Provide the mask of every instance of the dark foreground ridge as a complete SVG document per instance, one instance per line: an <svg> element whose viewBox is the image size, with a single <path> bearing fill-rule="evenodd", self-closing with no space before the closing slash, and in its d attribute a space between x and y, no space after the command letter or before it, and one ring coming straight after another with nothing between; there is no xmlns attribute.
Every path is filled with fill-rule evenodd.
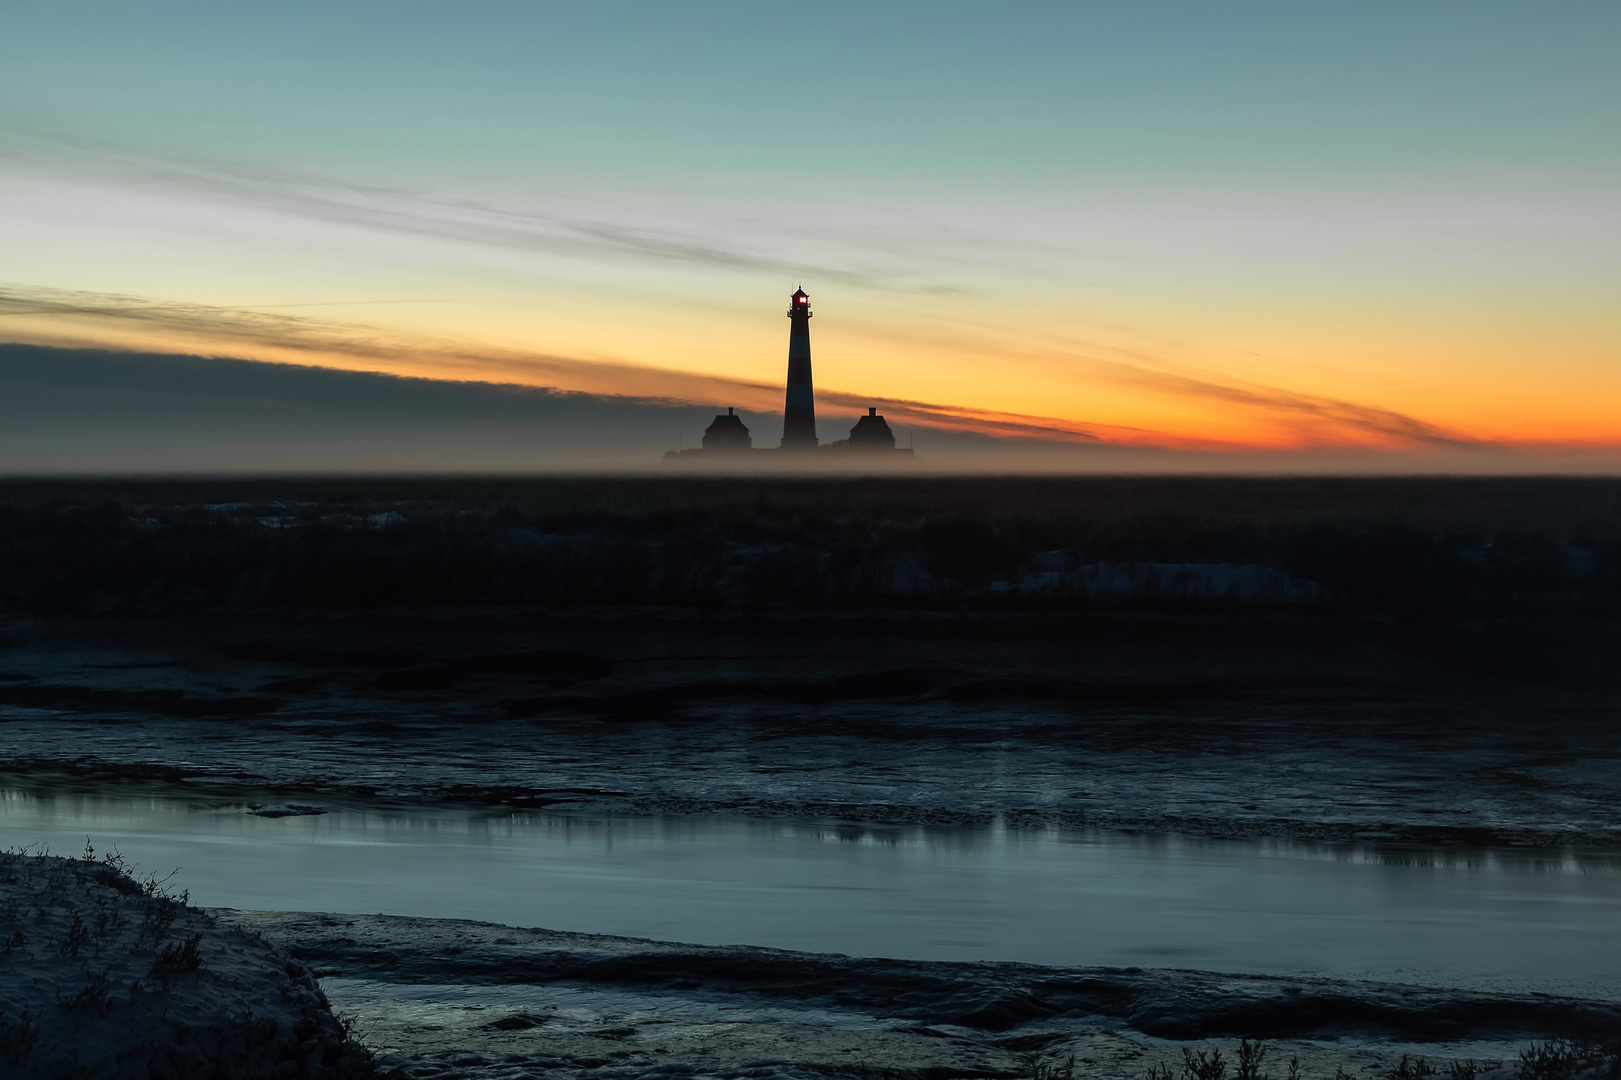
<svg viewBox="0 0 1621 1080"><path fill-rule="evenodd" d="M121 859L66 859L10 850L0 856L0 1075L19 1078L76 1077L176 1080L199 1077L284 1077L290 1080L357 1080L375 1075L370 1055L353 1041L305 967L256 934L221 925L154 878L137 879L126 872Z"/></svg>
<svg viewBox="0 0 1621 1080"><path fill-rule="evenodd" d="M871 1075L954 1076L1027 1075L1031 1058L1073 1052L1093 1063L1114 1062L1097 1075L1140 1076L1158 1055L1179 1060L1173 1043L1252 1039L1329 1042L1342 1055L1416 1043L1433 1055L1483 1040L1504 1049L1512 1040L1556 1036L1598 1041L1621 1032L1621 1008L1614 1003L1535 995L1493 994L1324 979L1291 979L1172 970L1048 968L1021 964L910 962L736 947L707 947L507 927L469 921L286 913L219 912L221 920L263 931L321 974L337 999L353 1001L384 1059L412 1075L431 1075L432 1041L409 1031L413 1012L434 1001L445 1030L476 1063L577 1072L610 1064L620 1076L677 1071L727 1075L851 1074L851 1046L867 1046ZM728 1060L706 1037L737 1043ZM447 1020L451 1002L462 1002L462 1020Z"/></svg>

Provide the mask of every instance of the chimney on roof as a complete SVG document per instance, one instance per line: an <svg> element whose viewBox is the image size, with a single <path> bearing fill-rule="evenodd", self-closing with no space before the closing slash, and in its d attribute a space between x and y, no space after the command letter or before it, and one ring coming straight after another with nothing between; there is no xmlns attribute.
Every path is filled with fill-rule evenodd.
<svg viewBox="0 0 1621 1080"><path fill-rule="evenodd" d="M717 415L711 426L705 430L702 441L702 448L706 451L745 451L752 448L752 440L749 430L735 413L735 407L729 407L726 415Z"/></svg>
<svg viewBox="0 0 1621 1080"><path fill-rule="evenodd" d="M847 444L849 449L864 451L893 451L895 447L895 437L884 418L878 415L875 407L869 407L868 415L859 417L856 425L851 431Z"/></svg>

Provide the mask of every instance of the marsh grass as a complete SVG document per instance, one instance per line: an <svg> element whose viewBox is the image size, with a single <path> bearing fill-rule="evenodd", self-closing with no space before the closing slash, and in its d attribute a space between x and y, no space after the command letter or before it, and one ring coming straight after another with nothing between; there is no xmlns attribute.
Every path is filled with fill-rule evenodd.
<svg viewBox="0 0 1621 1080"><path fill-rule="evenodd" d="M669 604L735 610L915 606L1063 609L1080 601L984 593L991 584L1027 571L1042 553L1064 552L1084 562L1224 563L1267 567L1319 583L1337 605L1414 623L1549 604L1613 608L1621 602L1621 482L1602 479L1450 479L1022 478L902 479L328 479L0 483L0 602L44 612L184 610L243 604L360 608L412 605L538 604L543 605ZM930 576L931 589L899 596L887 584L902 564Z"/></svg>
<svg viewBox="0 0 1621 1080"><path fill-rule="evenodd" d="M203 934L197 933L180 942L172 943L163 947L154 960L147 978L159 980L165 987L177 976L199 970L203 962L199 950Z"/></svg>
<svg viewBox="0 0 1621 1080"><path fill-rule="evenodd" d="M1214 1048L1208 1051L1202 1050L1197 1051L1184 1047L1182 1051L1184 1062L1183 1077L1187 1080L1223 1080L1227 1070L1227 1064L1219 1048Z"/></svg>
<svg viewBox="0 0 1621 1080"><path fill-rule="evenodd" d="M59 986L56 991L57 1002L61 1007L70 1010L92 1011L104 1016L110 1011L109 993L111 982L108 967L98 971L82 967L81 972L86 980L84 984L77 992L64 997Z"/></svg>
<svg viewBox="0 0 1621 1080"><path fill-rule="evenodd" d="M157 980L166 990L177 975L198 971L204 962L199 950L202 934L197 933L178 943L163 945L177 919L188 913L189 891L172 889L169 884L175 874L136 876L116 848L99 858L88 839L81 859L53 861L43 877L44 890L33 895L25 906L16 893L9 890L0 920L13 928L0 942L0 957L27 950L30 938L20 923L28 910L41 919L59 914L67 919L66 925L44 943L49 952L66 961L78 961L87 950L97 957L117 940L129 923L122 906L109 904L104 893L74 887L85 880L82 870L89 869L89 879L142 906L141 921L133 941L123 942L130 958L151 950L154 955L147 981ZM111 965L79 967L84 982L76 988L59 986L54 989L56 1003L67 1010L87 1010L105 1014L110 1007ZM0 853L0 883L14 884L19 880L14 868L21 858L49 856L49 849L41 845L9 848ZM25 1029L26 1016L0 1029L0 1040ZM130 993L138 993L141 983L137 980Z"/></svg>
<svg viewBox="0 0 1621 1080"><path fill-rule="evenodd" d="M1595 1080L1611 1080L1621 1076L1621 1043L1607 1047L1594 1042L1577 1039L1555 1039L1533 1044L1520 1052L1517 1080L1567 1080L1579 1076L1591 1077Z"/></svg>
<svg viewBox="0 0 1621 1080"><path fill-rule="evenodd" d="M1516 1080L1572 1080L1578 1076L1602 1080L1621 1078L1621 1052L1602 1053L1595 1044L1553 1039L1548 1043L1534 1044L1522 1053ZM1182 1048L1183 1066L1179 1071L1166 1061L1155 1062L1144 1074L1145 1080L1228 1080L1231 1066L1231 1080L1270 1080L1270 1074L1262 1069L1269 1048L1264 1040L1241 1039L1230 1061L1218 1046L1207 1049ZM1449 1080L1474 1080L1479 1074L1503 1069L1504 1063L1499 1060L1452 1059L1439 1065L1423 1056L1405 1055L1373 1074L1378 1080L1424 1080L1431 1077L1445 1077ZM1285 1080L1303 1080L1304 1073L1298 1056L1291 1056L1285 1064ZM1368 1075L1347 1072L1343 1066L1336 1066L1332 1080L1369 1080ZM1038 1065L1037 1080L1052 1080L1051 1072L1044 1073Z"/></svg>
<svg viewBox="0 0 1621 1080"><path fill-rule="evenodd" d="M1049 1061L1036 1061L1033 1070L1033 1080L1074 1080L1077 1065L1075 1056L1072 1054L1061 1060L1056 1058Z"/></svg>

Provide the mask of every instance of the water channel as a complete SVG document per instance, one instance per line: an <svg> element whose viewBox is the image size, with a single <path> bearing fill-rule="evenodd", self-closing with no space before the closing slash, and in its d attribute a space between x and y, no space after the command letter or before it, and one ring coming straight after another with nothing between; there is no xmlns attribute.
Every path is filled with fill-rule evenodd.
<svg viewBox="0 0 1621 1080"><path fill-rule="evenodd" d="M320 816L263 818L242 804L180 794L85 794L13 787L0 790L0 845L48 844L59 855L113 847L148 872L180 868L174 880L204 906L446 917L708 944L735 944L915 959L1024 961L1047 964L1170 967L1253 973L1304 973L1621 997L1621 856L1611 853L1399 848L1000 828L929 828L729 817L625 817L333 804Z"/></svg>

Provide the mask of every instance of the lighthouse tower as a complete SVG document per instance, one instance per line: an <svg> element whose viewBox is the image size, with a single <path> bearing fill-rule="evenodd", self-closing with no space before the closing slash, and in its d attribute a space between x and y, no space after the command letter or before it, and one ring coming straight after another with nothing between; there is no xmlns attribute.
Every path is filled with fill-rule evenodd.
<svg viewBox="0 0 1621 1080"><path fill-rule="evenodd" d="M791 321L783 434L781 448L785 450L814 450L818 445L815 416L808 321L811 316L807 294L801 289L795 289L787 315Z"/></svg>

